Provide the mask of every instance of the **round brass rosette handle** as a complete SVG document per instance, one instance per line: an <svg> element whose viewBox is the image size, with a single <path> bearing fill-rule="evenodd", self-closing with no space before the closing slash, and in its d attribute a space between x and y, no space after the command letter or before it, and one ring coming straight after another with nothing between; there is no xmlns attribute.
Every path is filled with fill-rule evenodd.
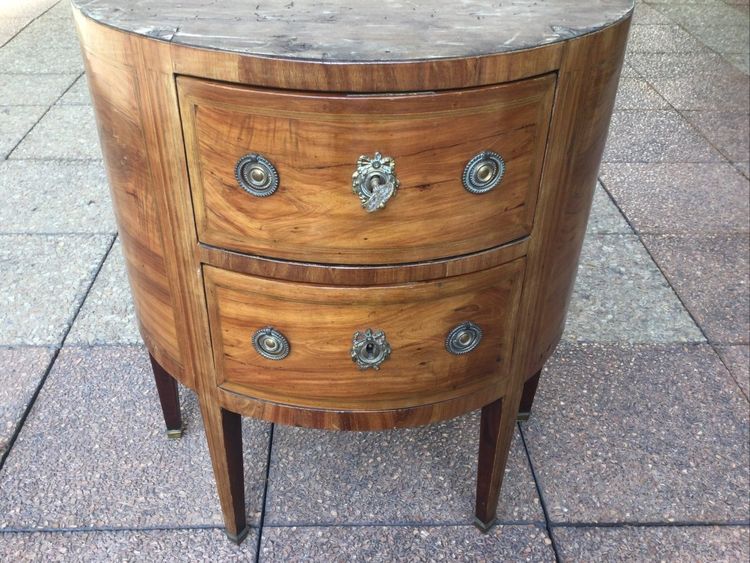
<svg viewBox="0 0 750 563"><path fill-rule="evenodd" d="M367 212L371 213L384 208L387 202L394 196L399 185L395 172L395 160L390 157L384 157L377 151L373 157L365 155L360 156L357 163L357 168L352 176L352 185L353 193L359 197L362 206Z"/></svg>
<svg viewBox="0 0 750 563"><path fill-rule="evenodd" d="M448 352L455 355L462 355L470 352L478 346L482 339L482 331L480 327L474 323L468 321L458 325L451 330L446 338L445 346Z"/></svg>
<svg viewBox="0 0 750 563"><path fill-rule="evenodd" d="M471 193L476 194L482 194L490 191L500 183L505 173L505 163L502 157L497 153L490 151L484 151L474 156L466 165L462 179L465 189Z"/></svg>
<svg viewBox="0 0 750 563"><path fill-rule="evenodd" d="M364 333L358 331L354 333L351 354L352 359L362 371L371 368L377 370L380 366L391 355L391 348L383 331L374 331L368 328Z"/></svg>
<svg viewBox="0 0 750 563"><path fill-rule="evenodd" d="M271 195L278 189L279 183L279 177L275 167L268 159L259 154L252 153L246 155L239 159L235 169L235 176L241 188L251 195L258 197L266 197Z"/></svg>
<svg viewBox="0 0 750 563"><path fill-rule="evenodd" d="M274 328L269 326L256 331L252 339L253 345L258 354L267 359L274 360L281 360L288 356L290 349L289 343L283 334Z"/></svg>

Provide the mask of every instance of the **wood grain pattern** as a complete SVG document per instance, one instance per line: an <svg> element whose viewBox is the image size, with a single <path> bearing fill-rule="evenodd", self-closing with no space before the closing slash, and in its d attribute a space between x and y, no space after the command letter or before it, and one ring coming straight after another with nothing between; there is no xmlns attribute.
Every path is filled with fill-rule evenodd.
<svg viewBox="0 0 750 563"><path fill-rule="evenodd" d="M253 277L208 267L204 269L215 359L217 384L236 393L290 405L317 408L387 410L443 401L473 392L508 374L516 310L522 281L523 258L510 263L476 273L439 281L363 288L292 283ZM393 351L378 370L359 370L350 357L353 333L369 329L384 331ZM250 340L255 331L270 325L284 334L292 347L289 356L279 361L265 359L254 350ZM458 356L450 354L445 348L445 339L451 328L469 320L480 326L484 334L480 345L470 353Z"/></svg>
<svg viewBox="0 0 750 563"><path fill-rule="evenodd" d="M143 133L144 126L134 83L136 72L132 66L104 59L88 50L84 50L84 57L112 199L135 308L141 334L150 352L162 366L188 386L192 386L190 374L184 370L177 334L177 326L174 314L174 289L170 284L166 269L161 226L147 158L147 143Z"/></svg>
<svg viewBox="0 0 750 563"><path fill-rule="evenodd" d="M538 372L554 350L563 333L568 306L573 288L600 163L606 140L624 56L630 21L627 20L600 33L568 43L560 72L539 202L528 254L528 269L519 333L519 370L528 379Z"/></svg>
<svg viewBox="0 0 750 563"><path fill-rule="evenodd" d="M487 249L527 235L531 228L554 84L553 74L509 85L437 94L390 96L330 96L253 90L191 79L178 79L192 187L200 240L211 245L263 256L339 264L384 263L429 260ZM384 209L373 213L365 213L350 186L360 154L373 155L376 151L395 159L400 188ZM235 177L235 164L247 153L260 153L273 162L281 177L278 191L269 197L255 198L240 188ZM461 179L467 161L484 150L494 150L506 160L506 171L501 184L487 194L473 195L464 189Z"/></svg>
<svg viewBox="0 0 750 563"><path fill-rule="evenodd" d="M203 263L224 269L269 278L310 283L340 285L355 285L359 286L392 284L423 281L446 278L486 269L506 263L526 255L529 239L526 238L492 249L457 258L436 260L425 262L375 266L349 266L295 262L245 255L204 245L200 247L201 259Z"/></svg>

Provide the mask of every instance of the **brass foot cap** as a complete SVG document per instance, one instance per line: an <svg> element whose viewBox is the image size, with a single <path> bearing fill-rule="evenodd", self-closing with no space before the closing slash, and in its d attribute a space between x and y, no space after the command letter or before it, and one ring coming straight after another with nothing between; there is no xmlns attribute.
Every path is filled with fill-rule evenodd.
<svg viewBox="0 0 750 563"><path fill-rule="evenodd" d="M487 523L484 522L477 517L475 517L474 522L475 525L481 532L486 533L495 525L496 519L497 518L493 518Z"/></svg>
<svg viewBox="0 0 750 563"><path fill-rule="evenodd" d="M249 526L244 527L239 533L235 535L230 533L225 529L225 533L230 540L236 544L240 545L248 535L250 530Z"/></svg>
<svg viewBox="0 0 750 563"><path fill-rule="evenodd" d="M517 421L525 421L529 420L531 413L529 412L519 412L517 415Z"/></svg>
<svg viewBox="0 0 750 563"><path fill-rule="evenodd" d="M181 438L183 434L183 428L179 428L181 429L167 429L166 434L168 439L176 440Z"/></svg>

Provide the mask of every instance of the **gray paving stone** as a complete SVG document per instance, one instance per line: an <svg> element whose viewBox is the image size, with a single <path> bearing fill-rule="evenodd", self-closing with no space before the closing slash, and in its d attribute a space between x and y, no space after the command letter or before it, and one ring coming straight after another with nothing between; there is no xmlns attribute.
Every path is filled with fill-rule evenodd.
<svg viewBox="0 0 750 563"><path fill-rule="evenodd" d="M619 84L615 107L616 110L639 110L662 109L670 109L669 104L644 80L637 78L622 77Z"/></svg>
<svg viewBox="0 0 750 563"><path fill-rule="evenodd" d="M4 17L4 12L0 11L0 46L1 46L14 37L28 22L28 18L18 17Z"/></svg>
<svg viewBox="0 0 750 563"><path fill-rule="evenodd" d="M733 166L747 178L750 178L750 161L743 162L732 162Z"/></svg>
<svg viewBox="0 0 750 563"><path fill-rule="evenodd" d="M116 227L108 190L106 174L102 162L38 161L9 160L0 163L0 189L6 204L0 207L0 232L29 233L116 233Z"/></svg>
<svg viewBox="0 0 750 563"><path fill-rule="evenodd" d="M33 18L39 16L60 0L25 0L21 1L15 0L3 0L0 4L0 13L4 17Z"/></svg>
<svg viewBox="0 0 750 563"><path fill-rule="evenodd" d="M85 74L79 78L75 83L60 99L58 103L61 105L91 105L92 103Z"/></svg>
<svg viewBox="0 0 750 563"><path fill-rule="evenodd" d="M135 311L127 279L126 268L121 246L119 241L115 243L81 309L66 340L67 344L140 344L142 340L138 329Z"/></svg>
<svg viewBox="0 0 750 563"><path fill-rule="evenodd" d="M587 234L633 234L633 232L623 216L607 193L598 181L594 194L592 207L587 226Z"/></svg>
<svg viewBox="0 0 750 563"><path fill-rule="evenodd" d="M674 79L657 79L651 81L651 85L675 108L679 110L711 110L745 112L750 111L750 102L747 94L750 89L750 77L738 71L731 74L723 73L697 80L695 76L685 76Z"/></svg>
<svg viewBox="0 0 750 563"><path fill-rule="evenodd" d="M63 348L0 474L0 528L55 528L180 526L221 525L222 518L196 397L192 392L182 392L183 415L188 429L180 440L167 440L146 351L140 347ZM245 418L243 423L245 454L245 477L249 522L258 524L269 438L269 425Z"/></svg>
<svg viewBox="0 0 750 563"><path fill-rule="evenodd" d="M736 69L720 55L709 51L690 53L633 53L629 58L628 63L645 79L651 81L669 79L676 79L686 76L691 76L696 80L707 80L721 74L736 75Z"/></svg>
<svg viewBox="0 0 750 563"><path fill-rule="evenodd" d="M624 164L603 164L600 175L605 185L636 230L642 233L676 233L747 232L750 228L750 182L728 163L676 164L648 164L626 163Z"/></svg>
<svg viewBox="0 0 750 563"><path fill-rule="evenodd" d="M746 344L745 345L721 346L716 348L725 365L735 379L742 390L746 397L750 398L750 346Z"/></svg>
<svg viewBox="0 0 750 563"><path fill-rule="evenodd" d="M631 52L685 52L706 50L704 44L693 37L677 25L636 25L631 28L627 49Z"/></svg>
<svg viewBox="0 0 750 563"><path fill-rule="evenodd" d="M67 19L45 15L31 23L3 47L0 51L0 73L29 73L33 74L52 73L57 73L61 74L72 73L78 74L84 70L80 49L72 22Z"/></svg>
<svg viewBox="0 0 750 563"><path fill-rule="evenodd" d="M615 346L562 344L549 362L541 379L534 415L521 425L551 521L588 523L700 521L723 522L747 520L750 516L750 494L747 485L750 474L750 435L747 414L749 405L714 351L707 344Z"/></svg>
<svg viewBox="0 0 750 563"><path fill-rule="evenodd" d="M693 237L681 236L647 236L642 239L673 287L707 335L710 341L723 344L747 343L750 332L750 289L747 284L750 277L750 244L747 234Z"/></svg>
<svg viewBox="0 0 750 563"><path fill-rule="evenodd" d="M277 426L274 434L265 523L270 525L343 524L386 524L394 522L416 524L473 524L479 426L478 412L439 424L415 429L357 433L324 431ZM498 517L502 522L543 522L543 514L521 441L516 437L512 448L501 495Z"/></svg>
<svg viewBox="0 0 750 563"><path fill-rule="evenodd" d="M0 74L0 105L22 106L31 105L48 106L55 102L75 80L78 75L72 74L36 74L32 75Z"/></svg>
<svg viewBox="0 0 750 563"><path fill-rule="evenodd" d="M0 106L0 160L4 159L22 139L47 110L46 106Z"/></svg>
<svg viewBox="0 0 750 563"><path fill-rule="evenodd" d="M716 147L732 161L741 161L750 159L750 115L743 113L733 113L709 111L687 111L682 114Z"/></svg>
<svg viewBox="0 0 750 563"><path fill-rule="evenodd" d="M747 75L750 74L750 53L724 53L724 58L737 69Z"/></svg>
<svg viewBox="0 0 750 563"><path fill-rule="evenodd" d="M701 26L717 26L728 27L741 25L748 19L742 12L734 7L721 3L699 4L668 3L670 4L653 4L656 9L674 21L689 29Z"/></svg>
<svg viewBox="0 0 750 563"><path fill-rule="evenodd" d="M745 53L750 52L750 21L747 25L717 26L691 26L690 29L691 34L696 37L708 47L721 53Z"/></svg>
<svg viewBox="0 0 750 563"><path fill-rule="evenodd" d="M632 24L636 25L645 24L649 25L654 24L668 24L673 23L670 19L649 5L642 2L638 2L635 7Z"/></svg>
<svg viewBox="0 0 750 563"><path fill-rule="evenodd" d="M636 236L627 235L589 235L585 239L563 339L571 341L596 342L694 342L703 340L702 335Z"/></svg>
<svg viewBox="0 0 750 563"><path fill-rule="evenodd" d="M59 345L112 240L110 235L0 235L0 331L0 345Z"/></svg>
<svg viewBox="0 0 750 563"><path fill-rule="evenodd" d="M514 561L554 562L555 556L545 530L535 526L506 526L496 526L486 535L471 527L402 527L266 527L263 531L259 555L262 561L289 563L307 561L338 563L374 561L407 561L411 562L444 561Z"/></svg>
<svg viewBox="0 0 750 563"><path fill-rule="evenodd" d="M243 544L238 547L228 540L222 531L217 529L189 529L185 530L122 531L69 532L0 533L0 549L10 560L18 563L45 562L81 562L124 561L153 562L178 561L182 562L197 561L255 561L258 534L256 530L252 530Z"/></svg>
<svg viewBox="0 0 750 563"><path fill-rule="evenodd" d="M39 347L25 347L21 348L0 348L0 458L5 452L9 442L28 403L46 370L53 353L51 349Z"/></svg>
<svg viewBox="0 0 750 563"><path fill-rule="evenodd" d="M553 529L553 536L562 561L599 561L616 562L649 561L704 561L733 563L750 560L750 535L747 527L690 526L692 527L669 527L565 528L559 527Z"/></svg>
<svg viewBox="0 0 750 563"><path fill-rule="evenodd" d="M722 161L723 157L683 118L677 112L670 110L656 110L652 111L617 111L613 114L608 138L603 158L603 162L701 162Z"/></svg>
<svg viewBox="0 0 750 563"><path fill-rule="evenodd" d="M22 159L98 159L102 158L92 106L52 106L49 111L29 133L12 154L11 158Z"/></svg>

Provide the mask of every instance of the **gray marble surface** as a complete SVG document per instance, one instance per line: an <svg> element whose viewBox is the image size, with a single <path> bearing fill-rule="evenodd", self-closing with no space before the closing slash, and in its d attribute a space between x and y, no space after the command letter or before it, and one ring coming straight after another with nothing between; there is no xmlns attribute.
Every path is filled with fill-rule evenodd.
<svg viewBox="0 0 750 563"><path fill-rule="evenodd" d="M382 0L375 2L364 0L260 0L250 3L237 0L218 2L206 0L138 0L127 2L120 0L74 0L73 4L85 15L94 20L122 30L179 44L248 54L295 59L340 61L401 61L484 55L535 47L576 37L602 29L626 17L634 6L632 0L593 0L584 3L573 0L514 0L503 2L472 0L423 2L403 0Z"/></svg>

